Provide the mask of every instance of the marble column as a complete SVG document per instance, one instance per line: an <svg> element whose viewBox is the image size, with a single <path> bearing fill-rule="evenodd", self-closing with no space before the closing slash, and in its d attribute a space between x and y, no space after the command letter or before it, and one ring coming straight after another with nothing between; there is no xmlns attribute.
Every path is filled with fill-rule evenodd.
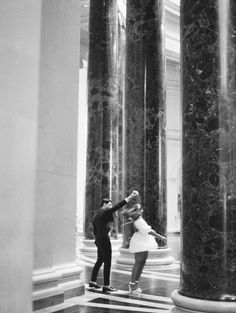
<svg viewBox="0 0 236 313"><path fill-rule="evenodd" d="M94 241L94 236L91 222L95 212L100 206L102 198L111 198L114 203L117 201L117 187L118 183L117 166L118 142L117 132L118 130L118 121L117 114L118 110L117 55L118 15L117 1L113 0L106 0L104 1L91 1L90 5L89 24L89 47L88 70L88 130L87 153L86 196L85 194L85 213L84 234L85 238L83 242L85 246L90 244L90 240ZM82 247L81 251L86 253L87 247ZM115 234L117 229L115 226Z"/></svg>
<svg viewBox="0 0 236 313"><path fill-rule="evenodd" d="M126 192L124 186L124 175L125 171L124 164L124 117L125 109L124 111L125 89L125 52L126 54L125 45L125 24L124 17L119 13L118 26L118 195L120 200L126 196ZM122 232L123 215L118 212L118 231L120 235Z"/></svg>
<svg viewBox="0 0 236 313"><path fill-rule="evenodd" d="M235 92L236 80L236 43L235 39L236 27L236 9L234 1L186 1L181 2L181 42L182 64L182 129L182 212L182 253L180 287L172 295L173 301L179 307L204 312L236 312L236 256L236 148L236 112L235 108L236 98Z"/></svg>
<svg viewBox="0 0 236 313"><path fill-rule="evenodd" d="M41 27L39 69L40 69L38 81L39 87L38 133L37 144L37 159L35 228L34 233L34 260L33 283L33 295L34 311L56 304L63 303L65 309L65 300L70 297L79 295L84 292L84 283L81 277L82 269L76 261L76 234L77 162L78 96L80 25L80 3L76 0L51 0L42 2L42 8L40 14Z"/></svg>
<svg viewBox="0 0 236 313"><path fill-rule="evenodd" d="M156 231L165 236L167 235L166 189L166 142L165 125L166 121L165 92L165 63L164 40L164 1L153 0L145 1L127 0L127 7L126 36L126 87L125 110L125 123L126 133L125 137L126 175L126 186L127 192L135 188L139 191L142 205L144 210L144 218ZM164 263L171 263L173 259L165 254ZM168 249L165 242L159 241L159 247ZM127 245L129 238L125 238L124 242ZM124 237L128 236L125 231ZM154 266L156 263L151 260Z"/></svg>

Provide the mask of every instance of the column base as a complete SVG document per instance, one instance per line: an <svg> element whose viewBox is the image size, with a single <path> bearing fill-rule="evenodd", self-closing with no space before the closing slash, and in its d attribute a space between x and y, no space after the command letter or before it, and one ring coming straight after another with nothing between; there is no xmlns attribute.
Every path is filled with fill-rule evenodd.
<svg viewBox="0 0 236 313"><path fill-rule="evenodd" d="M172 292L171 297L176 307L171 310L170 313L186 313L191 312L198 313L235 313L236 311L236 302L233 302L213 301L198 299L187 297L180 294L179 294L177 290L176 290Z"/></svg>
<svg viewBox="0 0 236 313"><path fill-rule="evenodd" d="M149 251L148 258L145 265L145 269L148 269L154 271L159 269L163 266L170 265L174 262L174 258L170 255L170 249L168 248L160 248L156 250ZM123 269L131 269L134 263L134 254L129 252L130 251L126 248L120 248L119 252L120 252L119 256L116 258L116 262L115 264L116 268Z"/></svg>
<svg viewBox="0 0 236 313"><path fill-rule="evenodd" d="M97 248L94 242L94 239L81 239L82 246L79 249L80 252L86 256L91 257L97 257ZM113 257L119 255L119 250L122 244L122 237L118 235L118 239L111 239L112 253Z"/></svg>
<svg viewBox="0 0 236 313"><path fill-rule="evenodd" d="M82 268L76 264L69 264L66 266L60 267L56 267L56 271L60 274L60 279L59 286L62 287L64 294L64 300L84 294L84 282L81 280Z"/></svg>
<svg viewBox="0 0 236 313"><path fill-rule="evenodd" d="M80 267L75 264L69 264L62 267L40 270L34 272L33 277L33 281L34 289L32 297L33 299L33 311L38 310L56 305L62 304L67 299L73 297L78 296L84 293L84 282L80 278L82 271Z"/></svg>

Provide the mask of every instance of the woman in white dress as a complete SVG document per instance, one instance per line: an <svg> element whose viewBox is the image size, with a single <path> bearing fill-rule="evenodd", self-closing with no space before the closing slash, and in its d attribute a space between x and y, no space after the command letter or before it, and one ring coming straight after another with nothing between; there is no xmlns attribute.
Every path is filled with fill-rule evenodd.
<svg viewBox="0 0 236 313"><path fill-rule="evenodd" d="M134 233L131 238L129 247L129 251L134 254L135 262L133 266L131 276L131 280L129 284L129 289L130 293L134 293L135 294L143 291L138 287L139 281L141 275L148 256L148 251L157 249L158 245L155 238L159 238L166 241L166 238L158 233L154 230L147 223L142 216L143 211L140 204L135 204L133 207L125 212L126 216L132 219L135 232Z"/></svg>

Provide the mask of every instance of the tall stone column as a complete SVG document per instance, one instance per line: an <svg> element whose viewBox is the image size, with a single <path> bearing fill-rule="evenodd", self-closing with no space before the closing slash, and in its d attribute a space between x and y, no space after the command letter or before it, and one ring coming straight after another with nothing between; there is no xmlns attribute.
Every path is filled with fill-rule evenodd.
<svg viewBox="0 0 236 313"><path fill-rule="evenodd" d="M1 283L0 292L0 313L6 313L10 312L27 313L32 313L32 279L33 261L35 194L36 161L37 151L38 103L39 86L38 82L39 72L41 1L23 0L19 4L13 0L1 1L0 7L2 12L0 22L1 35L0 61L1 72L0 77L0 91L1 95L0 110L0 140L1 144L0 173L1 214L0 223L0 279Z"/></svg>
<svg viewBox="0 0 236 313"><path fill-rule="evenodd" d="M183 164L182 173L182 253L180 287L172 295L173 301L179 307L204 312L236 312L236 273L235 269L236 241L236 143L236 112L235 108L236 98L235 92L236 80L236 44L235 40L236 24L236 9L234 1L217 1L197 2L184 0L181 4L181 42L182 64L182 117L183 121L182 146L182 160ZM179 312L179 308L172 311Z"/></svg>
<svg viewBox="0 0 236 313"><path fill-rule="evenodd" d="M125 114L126 140L125 144L126 170L126 184L127 192L135 188L139 191L146 221L158 232L166 236L167 232L166 191L166 144L165 125L166 119L165 96L165 64L164 41L164 1L156 0L141 1L131 0L127 0L127 7L126 36L126 85ZM168 264L172 262L172 258L168 256L169 249L166 247L166 243L159 241L159 247L165 248L162 252L164 260L160 261L160 251L154 252L159 255L157 263ZM155 268L156 263L151 257L148 262L150 261ZM127 245L129 238L125 238L124 242ZM127 236L126 231L123 236ZM124 260L118 260L119 263ZM125 253L125 249L121 252Z"/></svg>
<svg viewBox="0 0 236 313"><path fill-rule="evenodd" d="M91 1L90 5L89 24L89 47L88 70L88 130L87 153L86 195L85 204L85 219L84 230L85 240L82 241L86 246L94 236L91 222L95 212L100 206L102 198L111 198L115 194L118 181L117 172L117 157L118 149L117 132L118 128L117 109L118 104L117 75L117 36L118 34L117 1L113 0L106 0L104 1ZM86 247L82 247L81 251L88 252ZM112 189L112 182L115 187ZM94 245L92 240L92 250ZM115 201L118 199L111 199Z"/></svg>
<svg viewBox="0 0 236 313"><path fill-rule="evenodd" d="M120 200L126 196L126 192L124 186L124 175L125 171L124 164L124 117L125 110L124 112L125 92L125 52L126 54L125 45L125 18L120 12L118 22L118 163L118 196ZM118 231L121 235L122 232L123 214L118 211L117 213L118 217Z"/></svg>
<svg viewBox="0 0 236 313"><path fill-rule="evenodd" d="M166 194L166 110L165 69L164 20L164 1L158 1L152 0L147 5L145 15L146 22L145 33L145 69L144 84L145 96L144 100L145 106L145 110L144 137L145 135L144 149L145 157L143 166L144 170L144 181L143 200L146 220L152 227L165 236L167 235L167 217ZM127 165L131 172L135 171L131 162ZM160 247L166 246L165 241L157 241ZM131 174L132 185L135 181L132 181L132 173ZM131 111L136 109L131 107ZM132 122L128 120L128 125ZM126 152L130 155L129 151Z"/></svg>
<svg viewBox="0 0 236 313"><path fill-rule="evenodd" d="M81 294L84 290L84 283L81 277L82 269L76 261L76 219L77 179L76 175L77 165L78 93L79 63L80 5L77 0L52 0L50 1L42 1L42 8L40 14L41 27L39 67L40 71L38 80L39 88L39 95L37 154L36 197L35 198L36 207L35 216L34 245L33 300L35 310L64 302L67 298Z"/></svg>

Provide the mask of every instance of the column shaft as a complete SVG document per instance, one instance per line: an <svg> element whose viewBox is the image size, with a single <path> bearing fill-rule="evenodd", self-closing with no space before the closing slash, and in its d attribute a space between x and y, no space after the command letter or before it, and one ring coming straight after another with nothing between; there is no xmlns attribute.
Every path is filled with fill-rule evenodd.
<svg viewBox="0 0 236 313"><path fill-rule="evenodd" d="M125 56L126 52L125 47L125 21L120 17L118 21L118 188L117 192L118 196L118 199L122 199L126 196L125 183L125 168L124 155L125 157L124 148L124 133L125 127L124 122L124 117L125 109L124 111L125 89ZM123 219L122 214L118 211L118 232L122 234L122 227Z"/></svg>
<svg viewBox="0 0 236 313"><path fill-rule="evenodd" d="M182 249L181 278L179 292L185 296L209 300L236 301L236 273L235 269L236 259L236 159L236 118L235 105L236 97L235 93L236 77L236 43L235 39L236 25L236 9L234 1L188 1L184 0L181 4L181 33L182 71L182 116L183 120L182 149L183 164L182 175L183 179L182 202Z"/></svg>
<svg viewBox="0 0 236 313"><path fill-rule="evenodd" d="M41 15L41 1L22 0L20 4L12 0L2 1L0 5L2 14L0 20L1 36L0 63L1 71L0 80L1 92L0 115L0 139L1 143L0 182L1 204L0 233L0 248L1 252L0 265L0 279L1 283L0 292L0 313L14 312L21 313L32 313L32 282L34 231L35 192L36 162L37 152L38 102L39 86L38 82L39 72L40 31Z"/></svg>
<svg viewBox="0 0 236 313"><path fill-rule="evenodd" d="M84 290L84 284L80 276L82 270L76 262L76 219L77 151L78 113L79 58L80 6L77 0L53 0L51 1L42 1L40 43L40 70L38 82L40 87L39 94L37 157L37 169L35 202L36 204L34 238L34 263L33 282L34 288L33 293L34 311L54 304L63 303L66 298L81 294Z"/></svg>
<svg viewBox="0 0 236 313"><path fill-rule="evenodd" d="M117 60L117 5L115 0L110 1L106 0L104 1L91 1L90 6L89 37L88 86L88 120L87 165L86 191L85 234L86 239L93 239L93 234L91 225L91 221L94 212L100 205L101 199L105 197L111 197L111 183L112 167L112 148L117 146L114 140L116 140L114 136L112 141L112 129L117 129L116 115L117 97L117 68L116 70Z"/></svg>
<svg viewBox="0 0 236 313"><path fill-rule="evenodd" d="M141 202L144 208L144 215L147 221L156 230L164 235L166 234L166 166L165 109L165 70L164 47L163 25L164 17L164 2L153 0L143 2L132 0L127 0L127 46L126 73L127 77L126 82L126 122L126 182L127 190L135 188L140 192L141 198ZM161 241L159 244L164 245Z"/></svg>
<svg viewBox="0 0 236 313"><path fill-rule="evenodd" d="M148 20L146 35L146 82L146 132L145 155L146 159L145 170L145 216L147 220L157 231L166 236L167 230L167 218L166 195L166 111L165 72L164 34L163 32L164 26L164 1L151 1L146 9ZM159 241L159 245L164 246L163 241Z"/></svg>

